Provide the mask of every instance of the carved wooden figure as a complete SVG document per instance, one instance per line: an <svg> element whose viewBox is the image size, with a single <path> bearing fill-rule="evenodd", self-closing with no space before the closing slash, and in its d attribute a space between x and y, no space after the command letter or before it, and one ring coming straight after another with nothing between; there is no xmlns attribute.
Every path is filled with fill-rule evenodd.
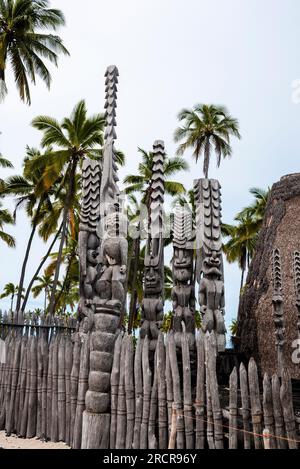
<svg viewBox="0 0 300 469"><path fill-rule="evenodd" d="M202 179L194 181L195 200L196 208L196 245L197 253L196 274L199 285L199 299L200 309L203 319L203 330L210 332L215 331L217 343L217 348L219 352L224 351L226 346L226 331L224 319L225 298L224 297L224 281L222 251L221 220L221 196L220 185L217 180Z"/></svg>
<svg viewBox="0 0 300 469"><path fill-rule="evenodd" d="M278 362L278 373L281 377L284 369L284 352L285 340L284 313L284 309L282 288L282 284L281 263L280 253L278 249L274 249L272 256L272 269L273 291L272 304L273 302L274 319L275 327L276 343Z"/></svg>
<svg viewBox="0 0 300 469"><path fill-rule="evenodd" d="M173 278L174 286L172 290L172 302L174 315L173 320L174 339L177 346L181 348L182 324L185 325L187 339L190 347L194 347L195 343L195 291L193 279L193 244L191 239L192 235L192 213L183 207L177 206L175 210L174 222L173 251L172 265L173 271Z"/></svg>
<svg viewBox="0 0 300 469"><path fill-rule="evenodd" d="M164 175L163 170L165 154L163 141L155 141L153 149L153 165L152 186L150 210L150 223L145 261L144 282L144 298L142 306L142 323L140 335L142 339L148 336L150 344L150 350L155 350L160 328L162 324L164 303L163 299L164 277L164 259L163 250L164 246L163 233L163 214L164 192Z"/></svg>

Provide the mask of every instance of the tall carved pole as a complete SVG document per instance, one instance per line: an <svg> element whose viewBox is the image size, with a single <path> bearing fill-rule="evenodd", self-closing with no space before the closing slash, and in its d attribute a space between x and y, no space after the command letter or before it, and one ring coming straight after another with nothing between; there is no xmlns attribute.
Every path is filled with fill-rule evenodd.
<svg viewBox="0 0 300 469"><path fill-rule="evenodd" d="M272 269L273 291L273 295L272 299L273 307L275 328L276 344L277 351L278 369L278 374L281 378L283 376L284 366L284 350L285 342L284 313L284 309L282 287L281 261L279 249L275 248L272 254Z"/></svg>
<svg viewBox="0 0 300 469"><path fill-rule="evenodd" d="M300 339L300 252L295 250L294 255L293 265L294 275L294 282L295 286L296 302L298 320L297 321L298 339Z"/></svg>
<svg viewBox="0 0 300 469"><path fill-rule="evenodd" d="M124 287L126 280L127 253L126 226L121 213L114 145L116 120L116 109L118 70L114 65L107 69L106 75L106 120L105 141L103 157L103 167L100 191L100 220L97 231L100 243L97 259L97 273L94 283L97 295L90 301L95 312L91 341L89 385L85 400L86 408L83 416L82 449L104 449L109 447L110 425L110 385L114 346L120 315L125 303L126 292Z"/></svg>
<svg viewBox="0 0 300 469"><path fill-rule="evenodd" d="M196 273L196 277L199 284L199 302L203 320L203 330L210 332L215 331L217 340L217 348L220 353L226 349L226 331L224 319L225 298L224 297L224 278L222 252L221 217L221 188L218 180L201 179L194 181L194 187L196 211L196 246L197 252Z"/></svg>
<svg viewBox="0 0 300 469"><path fill-rule="evenodd" d="M163 299L164 279L164 252L163 224L164 184L164 160L165 156L164 143L161 141L155 141L153 148L153 171L151 185L150 218L150 226L148 232L148 238L145 258L144 283L144 298L142 306L142 324L140 334L142 339L148 336L150 344L150 350L155 350L160 328L163 318L163 311L164 303Z"/></svg>
<svg viewBox="0 0 300 469"><path fill-rule="evenodd" d="M174 339L177 347L181 347L181 342L183 330L182 323L184 323L190 349L195 346L195 290L193 278L193 255L194 249L192 238L192 215L190 210L178 205L175 209L173 231L173 256L172 260L173 278L174 286L172 290L173 322Z"/></svg>

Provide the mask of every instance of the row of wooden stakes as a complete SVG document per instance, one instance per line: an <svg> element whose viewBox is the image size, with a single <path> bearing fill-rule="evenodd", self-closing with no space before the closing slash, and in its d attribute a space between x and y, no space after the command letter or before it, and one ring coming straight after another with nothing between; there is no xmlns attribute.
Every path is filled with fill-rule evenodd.
<svg viewBox="0 0 300 469"><path fill-rule="evenodd" d="M149 339L138 339L136 345L133 337L126 334L119 334L116 340L111 377L111 406L110 449L158 449L175 448L179 449L264 448L297 448L299 444L293 407L291 381L286 371L280 379L276 374L271 379L266 375L260 384L256 363L252 358L246 368L242 363L238 371L235 367L230 377L228 402L225 403L217 380L216 343L214 334L196 333L196 351L190 350L186 333L182 334L181 349L176 348L173 332L159 335L155 353L149 350ZM45 316L24 318L16 315L11 318L2 316L0 324L0 338L5 345L6 359L0 366L0 429L23 438L37 437L44 440L61 441L76 449L81 448L82 416L85 409L85 396L88 386L90 346L90 332L84 330L69 319L63 322Z"/></svg>

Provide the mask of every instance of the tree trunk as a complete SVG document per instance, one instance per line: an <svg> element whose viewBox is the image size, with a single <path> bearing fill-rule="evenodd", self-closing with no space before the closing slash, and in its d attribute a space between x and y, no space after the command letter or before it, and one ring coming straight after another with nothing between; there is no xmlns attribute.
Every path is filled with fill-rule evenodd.
<svg viewBox="0 0 300 469"><path fill-rule="evenodd" d="M240 294L241 295L244 283L244 278L245 270L243 267L242 272L241 279Z"/></svg>
<svg viewBox="0 0 300 469"><path fill-rule="evenodd" d="M14 293L11 297L11 313L13 310L13 305L14 297Z"/></svg>
<svg viewBox="0 0 300 469"><path fill-rule="evenodd" d="M33 240L37 226L38 219L42 205L43 201L43 199L41 199L38 206L35 217L34 216L33 224L30 236L28 242L25 255L23 262L20 279L19 284L19 288L17 298L16 311L18 312L20 308L21 304L22 297L22 293L24 282L27 264Z"/></svg>
<svg viewBox="0 0 300 469"><path fill-rule="evenodd" d="M129 318L128 327L128 333L131 334L132 332L132 328L135 314L136 306L137 295L136 294L136 286L138 269L140 250L140 238L139 236L136 240L135 238L134 247L134 267L132 281L131 293L130 306Z"/></svg>
<svg viewBox="0 0 300 469"><path fill-rule="evenodd" d="M54 279L51 294L49 308L49 314L52 315L54 314L55 306L55 296L58 283L64 245L66 237L68 216L74 184L74 178L76 171L76 167L77 163L76 160L73 160L70 167L69 185L68 192L64 209L63 216L62 231L61 238L58 255L56 266Z"/></svg>
<svg viewBox="0 0 300 469"><path fill-rule="evenodd" d="M37 270L31 280L28 286L23 303L21 309L23 313L24 311L31 291L32 286L34 283L39 274L41 269L45 263L51 252L58 238L63 226L63 223L62 223L53 240L46 254L42 260Z"/></svg>

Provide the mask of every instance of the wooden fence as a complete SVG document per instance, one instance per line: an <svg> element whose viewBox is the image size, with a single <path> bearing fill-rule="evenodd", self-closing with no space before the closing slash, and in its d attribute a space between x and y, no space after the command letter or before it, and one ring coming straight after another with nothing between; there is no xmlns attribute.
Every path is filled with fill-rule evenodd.
<svg viewBox="0 0 300 469"><path fill-rule="evenodd" d="M14 314L0 314L0 338L5 344L5 362L0 365L0 430L6 430L8 435L15 434L22 438L38 438L55 442L62 441L74 447L80 447L81 437L81 423L84 406L84 398L88 382L88 364L89 352L88 335L76 329L77 321L72 318L63 320L46 316L39 317L32 315L25 316Z"/></svg>
<svg viewBox="0 0 300 469"><path fill-rule="evenodd" d="M224 448L235 449L287 448L294 449L298 448L300 439L297 435L292 399L291 381L288 373L284 373L281 381L276 374L271 379L266 374L260 389L256 362L251 358L247 370L243 364L233 370L230 377L228 403L224 406L217 380L216 365L216 350L214 334L198 334L196 341L196 353L190 353L187 337L183 335L181 352L176 351L174 337L171 332L166 338L161 334L158 341L155 356L150 356L148 339L138 341L135 352L131 336L119 336L116 343L111 381L111 414L110 447L118 449L142 448L161 449L171 448L184 449L220 449Z"/></svg>
<svg viewBox="0 0 300 469"><path fill-rule="evenodd" d="M216 369L216 350L214 333L205 335L197 333L195 351L190 351L186 335L183 333L181 350L176 349L173 334L160 334L155 354L149 350L148 338L134 342L132 336L119 334L116 341L111 379L111 412L110 449L157 449L176 448L180 449L263 448L297 448L299 444L292 401L291 380L286 372L280 380L276 374L271 379L266 375L260 386L255 360L250 360L247 368L242 364L232 371L226 397L218 385ZM60 320L47 317L19 317L0 314L0 339L5 342L6 362L0 365L0 429L23 438L37 437L44 440L63 441L77 450L81 445L82 417L85 406L85 396L88 386L90 343L90 331L84 329L84 320L80 328L74 319Z"/></svg>

